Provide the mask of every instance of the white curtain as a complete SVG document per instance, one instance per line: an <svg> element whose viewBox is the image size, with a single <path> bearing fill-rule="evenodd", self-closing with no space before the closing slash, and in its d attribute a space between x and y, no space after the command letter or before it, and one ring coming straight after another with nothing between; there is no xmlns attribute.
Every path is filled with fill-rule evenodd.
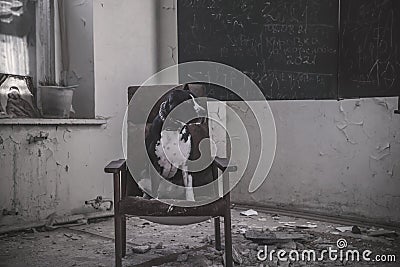
<svg viewBox="0 0 400 267"><path fill-rule="evenodd" d="M10 16L4 19L4 15L0 21L0 73L4 73L22 75L27 75L30 73L29 66L29 62L28 39L25 30L27 29L23 25L34 23L34 21L28 21L31 17L29 16L21 17L27 10L26 0L20 1L4 0L0 0L0 12L2 15L6 14Z"/></svg>
<svg viewBox="0 0 400 267"><path fill-rule="evenodd" d="M2 62L0 65L0 73L4 73L22 75L29 75L29 60L28 45L27 36L19 37L10 35L0 34L0 62Z"/></svg>

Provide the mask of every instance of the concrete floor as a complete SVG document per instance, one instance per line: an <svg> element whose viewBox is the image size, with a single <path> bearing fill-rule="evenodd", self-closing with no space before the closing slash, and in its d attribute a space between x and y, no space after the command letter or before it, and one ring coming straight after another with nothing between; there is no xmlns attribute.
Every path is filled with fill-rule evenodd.
<svg viewBox="0 0 400 267"><path fill-rule="evenodd" d="M400 266L400 237L373 237L368 233L375 229L360 227L362 234L354 234L350 232L340 232L336 228L344 225L286 216L281 216L259 212L256 216L247 217L240 214L240 210L233 209L232 216L234 248L237 253L236 261L241 262L241 266L381 266ZM112 218L103 220L98 220L85 225L58 229L53 231L45 231L41 229L33 229L23 232L11 233L0 236L0 266L114 266L113 223ZM154 224L138 218L128 218L127 233L128 248L127 255L124 260L124 266L223 266L223 253L214 249L213 223L209 221L187 226L169 226ZM336 248L337 239L343 238L348 242L348 249L371 250L374 255L396 255L397 262L378 264L374 262L331 262L326 259L320 262L295 262L291 263L280 261L275 257L272 261L261 261L257 259L257 252L264 247L245 238L244 232L251 230L273 233L284 233L288 235L304 235L304 239L270 245L268 249L285 250L296 249L300 251L307 249L313 249L320 251L329 247ZM133 253L132 247L144 245L152 248L144 254ZM306 225L316 228L302 229L301 225Z"/></svg>

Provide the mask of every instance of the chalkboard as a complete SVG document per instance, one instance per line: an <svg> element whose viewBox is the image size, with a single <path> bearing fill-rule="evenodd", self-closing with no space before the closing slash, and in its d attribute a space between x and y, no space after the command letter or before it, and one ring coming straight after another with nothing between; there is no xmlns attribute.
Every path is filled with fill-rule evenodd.
<svg viewBox="0 0 400 267"><path fill-rule="evenodd" d="M267 1L253 0L178 0L178 11L179 62L185 62L203 60L219 62L235 67L250 77L259 87L267 99L338 99L337 85L338 61L338 0L271 0Z"/></svg>
<svg viewBox="0 0 400 267"><path fill-rule="evenodd" d="M342 2L341 9L340 44L339 93L340 97L345 98L355 97L390 96L400 96L400 0L347 0Z"/></svg>

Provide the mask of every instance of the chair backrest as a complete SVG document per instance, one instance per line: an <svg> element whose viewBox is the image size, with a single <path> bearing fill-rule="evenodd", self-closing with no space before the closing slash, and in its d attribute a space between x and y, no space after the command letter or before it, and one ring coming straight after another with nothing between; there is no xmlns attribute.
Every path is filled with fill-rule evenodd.
<svg viewBox="0 0 400 267"><path fill-rule="evenodd" d="M149 94L153 94L161 91L166 92L154 105L147 119L143 118L141 121L137 120L132 122L141 124L145 123L146 125L145 137L146 137L153 121L158 114L161 103L165 101L168 94L171 90L183 89L183 85L157 85L153 86L146 86L141 88L141 90L148 90ZM197 160L200 156L199 143L210 136L209 133L208 122L206 119L202 124L189 124L189 131L192 136L192 156L191 160ZM201 171L192 174L193 178L193 186L195 187L207 184L213 181L213 170L211 165L209 167ZM134 130L128 128L128 161L131 156L139 157L144 155L138 155L135 152L135 147L133 144L135 141L135 136L141 133L134 132ZM198 97L206 96L205 86L200 84L189 84L189 90ZM130 101L141 86L132 86L128 88L128 100ZM202 152L207 154L201 156L211 157L211 147L202 148ZM135 112L142 113L139 106L134 108ZM201 104L207 110L207 106L205 102L199 104ZM170 181L174 183L178 183L181 181Z"/></svg>

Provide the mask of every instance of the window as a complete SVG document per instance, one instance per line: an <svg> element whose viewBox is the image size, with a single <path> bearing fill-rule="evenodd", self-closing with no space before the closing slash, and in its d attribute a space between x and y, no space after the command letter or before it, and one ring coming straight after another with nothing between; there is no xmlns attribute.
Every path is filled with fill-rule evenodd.
<svg viewBox="0 0 400 267"><path fill-rule="evenodd" d="M32 77L34 92L39 108L41 101L40 90L37 90L39 83L55 83L65 85L79 85L74 91L72 104L76 118L94 118L95 114L94 77L93 23L93 1L81 1L78 6L75 1L63 0L0 0L0 55L1 61L0 74L11 74ZM17 3L21 5L18 12Z"/></svg>

